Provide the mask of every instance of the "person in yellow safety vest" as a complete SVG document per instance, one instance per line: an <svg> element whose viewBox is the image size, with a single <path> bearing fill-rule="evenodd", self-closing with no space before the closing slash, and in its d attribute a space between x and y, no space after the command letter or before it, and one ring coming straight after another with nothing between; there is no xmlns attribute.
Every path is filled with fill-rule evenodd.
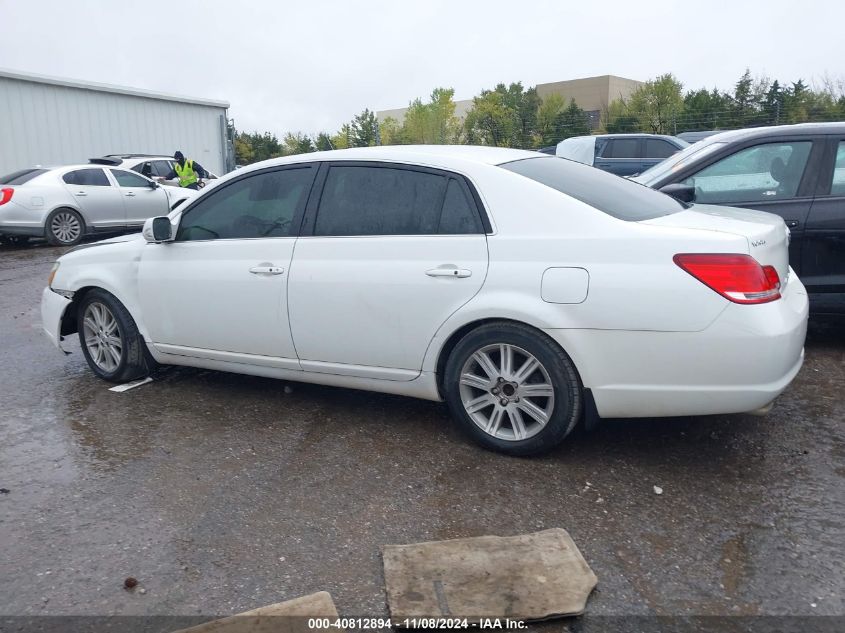
<svg viewBox="0 0 845 633"><path fill-rule="evenodd" d="M190 159L186 159L182 152L177 150L174 155L176 162L172 170L162 179L166 180L179 179L179 186L195 190L199 189L199 178L209 178L208 172L198 163Z"/></svg>

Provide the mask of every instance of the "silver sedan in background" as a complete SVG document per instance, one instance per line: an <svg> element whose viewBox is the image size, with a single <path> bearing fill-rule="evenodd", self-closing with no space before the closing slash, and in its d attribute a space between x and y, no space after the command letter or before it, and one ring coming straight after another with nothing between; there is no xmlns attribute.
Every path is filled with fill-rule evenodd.
<svg viewBox="0 0 845 633"><path fill-rule="evenodd" d="M7 243L27 241L30 237L44 237L53 245L71 246L76 244L87 234L99 232L113 232L140 228L146 219L165 214L197 193L191 190L160 186L152 180L127 169L88 164L48 168L37 167L21 170L0 178L0 241Z"/></svg>

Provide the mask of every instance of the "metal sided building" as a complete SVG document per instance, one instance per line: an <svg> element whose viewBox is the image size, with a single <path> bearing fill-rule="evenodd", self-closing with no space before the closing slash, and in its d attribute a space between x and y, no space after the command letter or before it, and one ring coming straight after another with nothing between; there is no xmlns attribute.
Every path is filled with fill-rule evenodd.
<svg viewBox="0 0 845 633"><path fill-rule="evenodd" d="M87 162L89 158L110 154L135 153L171 155L178 149L210 171L221 175L233 167L232 147L227 137L227 102L185 97L129 88L0 70L0 175L36 165L57 165Z"/></svg>

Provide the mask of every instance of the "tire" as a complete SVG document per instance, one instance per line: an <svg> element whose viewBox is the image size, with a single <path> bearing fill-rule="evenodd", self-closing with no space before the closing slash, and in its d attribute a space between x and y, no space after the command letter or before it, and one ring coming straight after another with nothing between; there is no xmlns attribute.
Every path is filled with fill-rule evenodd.
<svg viewBox="0 0 845 633"><path fill-rule="evenodd" d="M501 322L483 325L465 335L452 351L446 365L444 385L447 403L453 418L465 433L484 448L516 456L534 455L553 450L570 433L580 419L583 406L583 390L577 371L568 355L548 336L522 324Z"/></svg>
<svg viewBox="0 0 845 633"><path fill-rule="evenodd" d="M86 294L78 306L77 313L78 333L82 349L89 366L98 377L111 382L124 382L147 376L154 367L145 343L139 332L136 324L127 310L112 294L100 289L94 289Z"/></svg>
<svg viewBox="0 0 845 633"><path fill-rule="evenodd" d="M50 244L56 246L74 246L80 242L85 233L85 226L84 221L79 213L72 209L66 208L55 209L48 217L45 227L45 237Z"/></svg>

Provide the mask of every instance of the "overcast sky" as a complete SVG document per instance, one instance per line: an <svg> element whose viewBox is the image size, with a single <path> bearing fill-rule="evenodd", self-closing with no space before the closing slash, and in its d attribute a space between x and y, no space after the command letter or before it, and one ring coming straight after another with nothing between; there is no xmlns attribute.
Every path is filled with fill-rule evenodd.
<svg viewBox="0 0 845 633"><path fill-rule="evenodd" d="M457 99L469 98L499 82L521 81L525 85L607 74L643 80L672 71L686 86L730 88L745 68L783 81L845 79L843 44L844 0L700 0L696 2L659 0L550 1L546 0L294 1L147 0L132 3L103 0L0 0L0 67L9 69L229 101L239 130L332 132L365 107L375 110L403 107L416 96L426 97L437 86L454 87Z"/></svg>

